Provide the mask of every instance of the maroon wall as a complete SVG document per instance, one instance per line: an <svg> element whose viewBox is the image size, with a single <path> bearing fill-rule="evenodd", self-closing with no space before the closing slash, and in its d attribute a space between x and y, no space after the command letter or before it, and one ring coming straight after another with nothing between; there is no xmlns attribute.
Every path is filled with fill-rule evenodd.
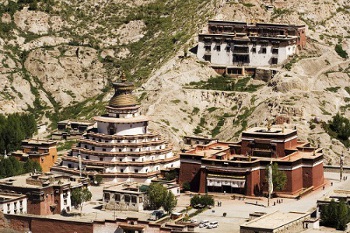
<svg viewBox="0 0 350 233"><path fill-rule="evenodd" d="M192 163L181 162L180 168L179 181L180 186L185 182L189 182L191 186L191 191L197 192L199 191L200 181L200 169L201 165Z"/></svg>

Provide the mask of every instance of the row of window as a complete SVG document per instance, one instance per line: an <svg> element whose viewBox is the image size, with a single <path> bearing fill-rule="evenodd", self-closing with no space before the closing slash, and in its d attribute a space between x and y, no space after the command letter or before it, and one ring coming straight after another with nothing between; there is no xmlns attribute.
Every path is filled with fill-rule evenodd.
<svg viewBox="0 0 350 233"><path fill-rule="evenodd" d="M68 163L68 168L74 168L74 165L70 163ZM124 173L125 171L125 169L120 169L119 171L120 173ZM139 172L139 169L133 169L135 170L132 172L137 173ZM148 168L146 168L145 171L145 173L149 172ZM160 169L157 167L155 167L155 170L157 171ZM131 172L133 171L128 171Z"/></svg>
<svg viewBox="0 0 350 233"><path fill-rule="evenodd" d="M145 147L147 148L129 148L128 152L138 152L145 151L149 151L152 149L149 147ZM88 145L84 145L84 146L85 149L89 149L93 151L95 151L95 146L91 146L90 149ZM119 147L118 152L127 152L126 148L120 148ZM157 146L153 149L156 150L160 150L163 148L161 147L165 148L165 146ZM107 148L102 148L102 151L105 152L108 150L105 149ZM108 152L112 152L110 151L108 151Z"/></svg>
<svg viewBox="0 0 350 233"><path fill-rule="evenodd" d="M128 203L129 202L133 203L137 203L137 196L132 195L128 195L114 194L114 200L117 202L123 201ZM104 197L105 201L109 201L111 197L111 194L109 193L104 193ZM139 197L139 203L142 203L143 201L142 197Z"/></svg>
<svg viewBox="0 0 350 233"><path fill-rule="evenodd" d="M249 53L249 49L247 48L241 47L243 48L235 48L233 51L233 53ZM261 49L260 47L260 53L265 54L267 53L267 49L266 47L262 47ZM272 48L271 50L272 54L278 54L278 48ZM231 47L230 46L226 46L225 48L226 52L230 52L231 51ZM215 45L214 50L219 51L221 51L221 46L216 46ZM205 46L205 51L211 51L211 47L209 46ZM256 47L253 47L251 50L252 53L256 53Z"/></svg>
<svg viewBox="0 0 350 233"><path fill-rule="evenodd" d="M158 141L158 138L153 138L150 140L149 141L146 137L145 139L139 140L117 140L117 143L138 143L154 141ZM111 141L107 140L103 140L100 138L96 139L95 137L91 137L91 138L88 136L86 136L85 139L91 139L93 141L100 142L111 143Z"/></svg>

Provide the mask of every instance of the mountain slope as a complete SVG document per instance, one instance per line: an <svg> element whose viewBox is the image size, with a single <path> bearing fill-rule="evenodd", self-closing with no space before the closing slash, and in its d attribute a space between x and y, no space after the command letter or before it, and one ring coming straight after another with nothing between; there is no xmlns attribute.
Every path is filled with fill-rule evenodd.
<svg viewBox="0 0 350 233"><path fill-rule="evenodd" d="M347 1L340 0L330 1L322 0L314 1L298 0L280 1L200 0L186 1L142 0L87 1L21 0L16 3L9 1L1 1L0 11L2 23L0 29L0 81L6 85L0 85L0 112L32 111L43 121L54 121L74 117L88 118L103 111L103 104L110 96L110 82L116 80L121 71L126 72L128 78L134 80L140 87L137 92L143 104L143 113L151 116L154 122L151 126L169 136L177 147L183 135L198 134L215 136L222 140L236 140L244 128L256 125L266 125L267 120L283 114L290 118L289 127L297 127L300 138L325 148L327 163L337 163L337 158L346 148L338 141L330 138L321 126L321 122L327 122L338 112L349 118L350 108L349 60L341 58L334 49L337 44L350 54L350 41L349 36L350 6ZM196 44L197 34L205 28L207 20L211 18L253 22L266 22L304 24L308 26L308 47L291 59L269 83L247 79L247 85L257 85L258 89L252 92L230 92L189 88L189 82L205 81L216 74L207 64L197 61L195 55L188 52L188 57L182 56ZM269 11L266 5L273 5L275 10Z"/></svg>

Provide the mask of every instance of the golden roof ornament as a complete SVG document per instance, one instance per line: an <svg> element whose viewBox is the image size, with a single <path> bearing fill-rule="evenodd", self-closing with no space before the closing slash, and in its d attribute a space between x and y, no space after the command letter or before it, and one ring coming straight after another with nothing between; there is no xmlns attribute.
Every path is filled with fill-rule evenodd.
<svg viewBox="0 0 350 233"><path fill-rule="evenodd" d="M127 80L124 72L122 72L121 77L121 82L126 82Z"/></svg>
<svg viewBox="0 0 350 233"><path fill-rule="evenodd" d="M270 131L271 129L272 124L271 123L270 118L267 123L267 130Z"/></svg>
<svg viewBox="0 0 350 233"><path fill-rule="evenodd" d="M134 106L138 105L136 98L132 93L134 89L134 85L132 82L128 82L124 73L122 73L118 83L118 81L113 83L113 86L115 90L114 96L110 99L109 103L109 107L120 108Z"/></svg>

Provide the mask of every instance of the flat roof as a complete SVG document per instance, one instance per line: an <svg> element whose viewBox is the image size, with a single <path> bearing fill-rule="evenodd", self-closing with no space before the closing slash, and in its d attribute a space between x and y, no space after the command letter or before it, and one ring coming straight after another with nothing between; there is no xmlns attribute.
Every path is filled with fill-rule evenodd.
<svg viewBox="0 0 350 233"><path fill-rule="evenodd" d="M35 139L25 139L27 140L22 140L22 145L23 147L23 143L33 145L43 145L52 144L56 144L56 141L51 140Z"/></svg>
<svg viewBox="0 0 350 233"><path fill-rule="evenodd" d="M74 178L78 179L80 177L76 176L66 176L59 174L36 174L32 175L31 173L27 173L27 174L0 179L0 185L4 185L9 187L13 187L34 188L41 188L44 186L40 185L28 184L26 179L31 179L34 181L40 181L44 184L46 180L50 182L50 179L54 178L54 181L47 186L58 185L62 186L65 185L69 184L76 185L81 183L78 181L71 181L70 178ZM38 176L38 178L34 178L32 177Z"/></svg>
<svg viewBox="0 0 350 233"><path fill-rule="evenodd" d="M287 135L296 132L296 130L294 129L286 129L288 128L282 129L284 128L271 127L269 131L267 127L252 127L254 128L250 128L242 132L242 135L247 133L249 134L266 135Z"/></svg>
<svg viewBox="0 0 350 233"><path fill-rule="evenodd" d="M192 154L202 156L205 158L208 158L216 154L219 154L228 149L229 149L229 145L230 143L215 142L204 145L196 145L196 147L195 148L185 152L185 154ZM205 149L205 147L210 147L207 149Z"/></svg>
<svg viewBox="0 0 350 233"><path fill-rule="evenodd" d="M139 187L143 185L144 184L139 184L135 182L136 183L132 182L134 183L122 183L110 186L104 188L103 191L118 192L123 193L136 194L140 194L144 192L139 191Z"/></svg>
<svg viewBox="0 0 350 233"><path fill-rule="evenodd" d="M293 212L284 213L279 211L277 211L270 214L264 215L260 217L248 222L241 225L241 228L247 228L266 229L277 229L293 222L310 214L307 213Z"/></svg>
<svg viewBox="0 0 350 233"><path fill-rule="evenodd" d="M26 195L22 194L14 193L0 192L0 203L4 203L12 201L19 199L26 198Z"/></svg>

